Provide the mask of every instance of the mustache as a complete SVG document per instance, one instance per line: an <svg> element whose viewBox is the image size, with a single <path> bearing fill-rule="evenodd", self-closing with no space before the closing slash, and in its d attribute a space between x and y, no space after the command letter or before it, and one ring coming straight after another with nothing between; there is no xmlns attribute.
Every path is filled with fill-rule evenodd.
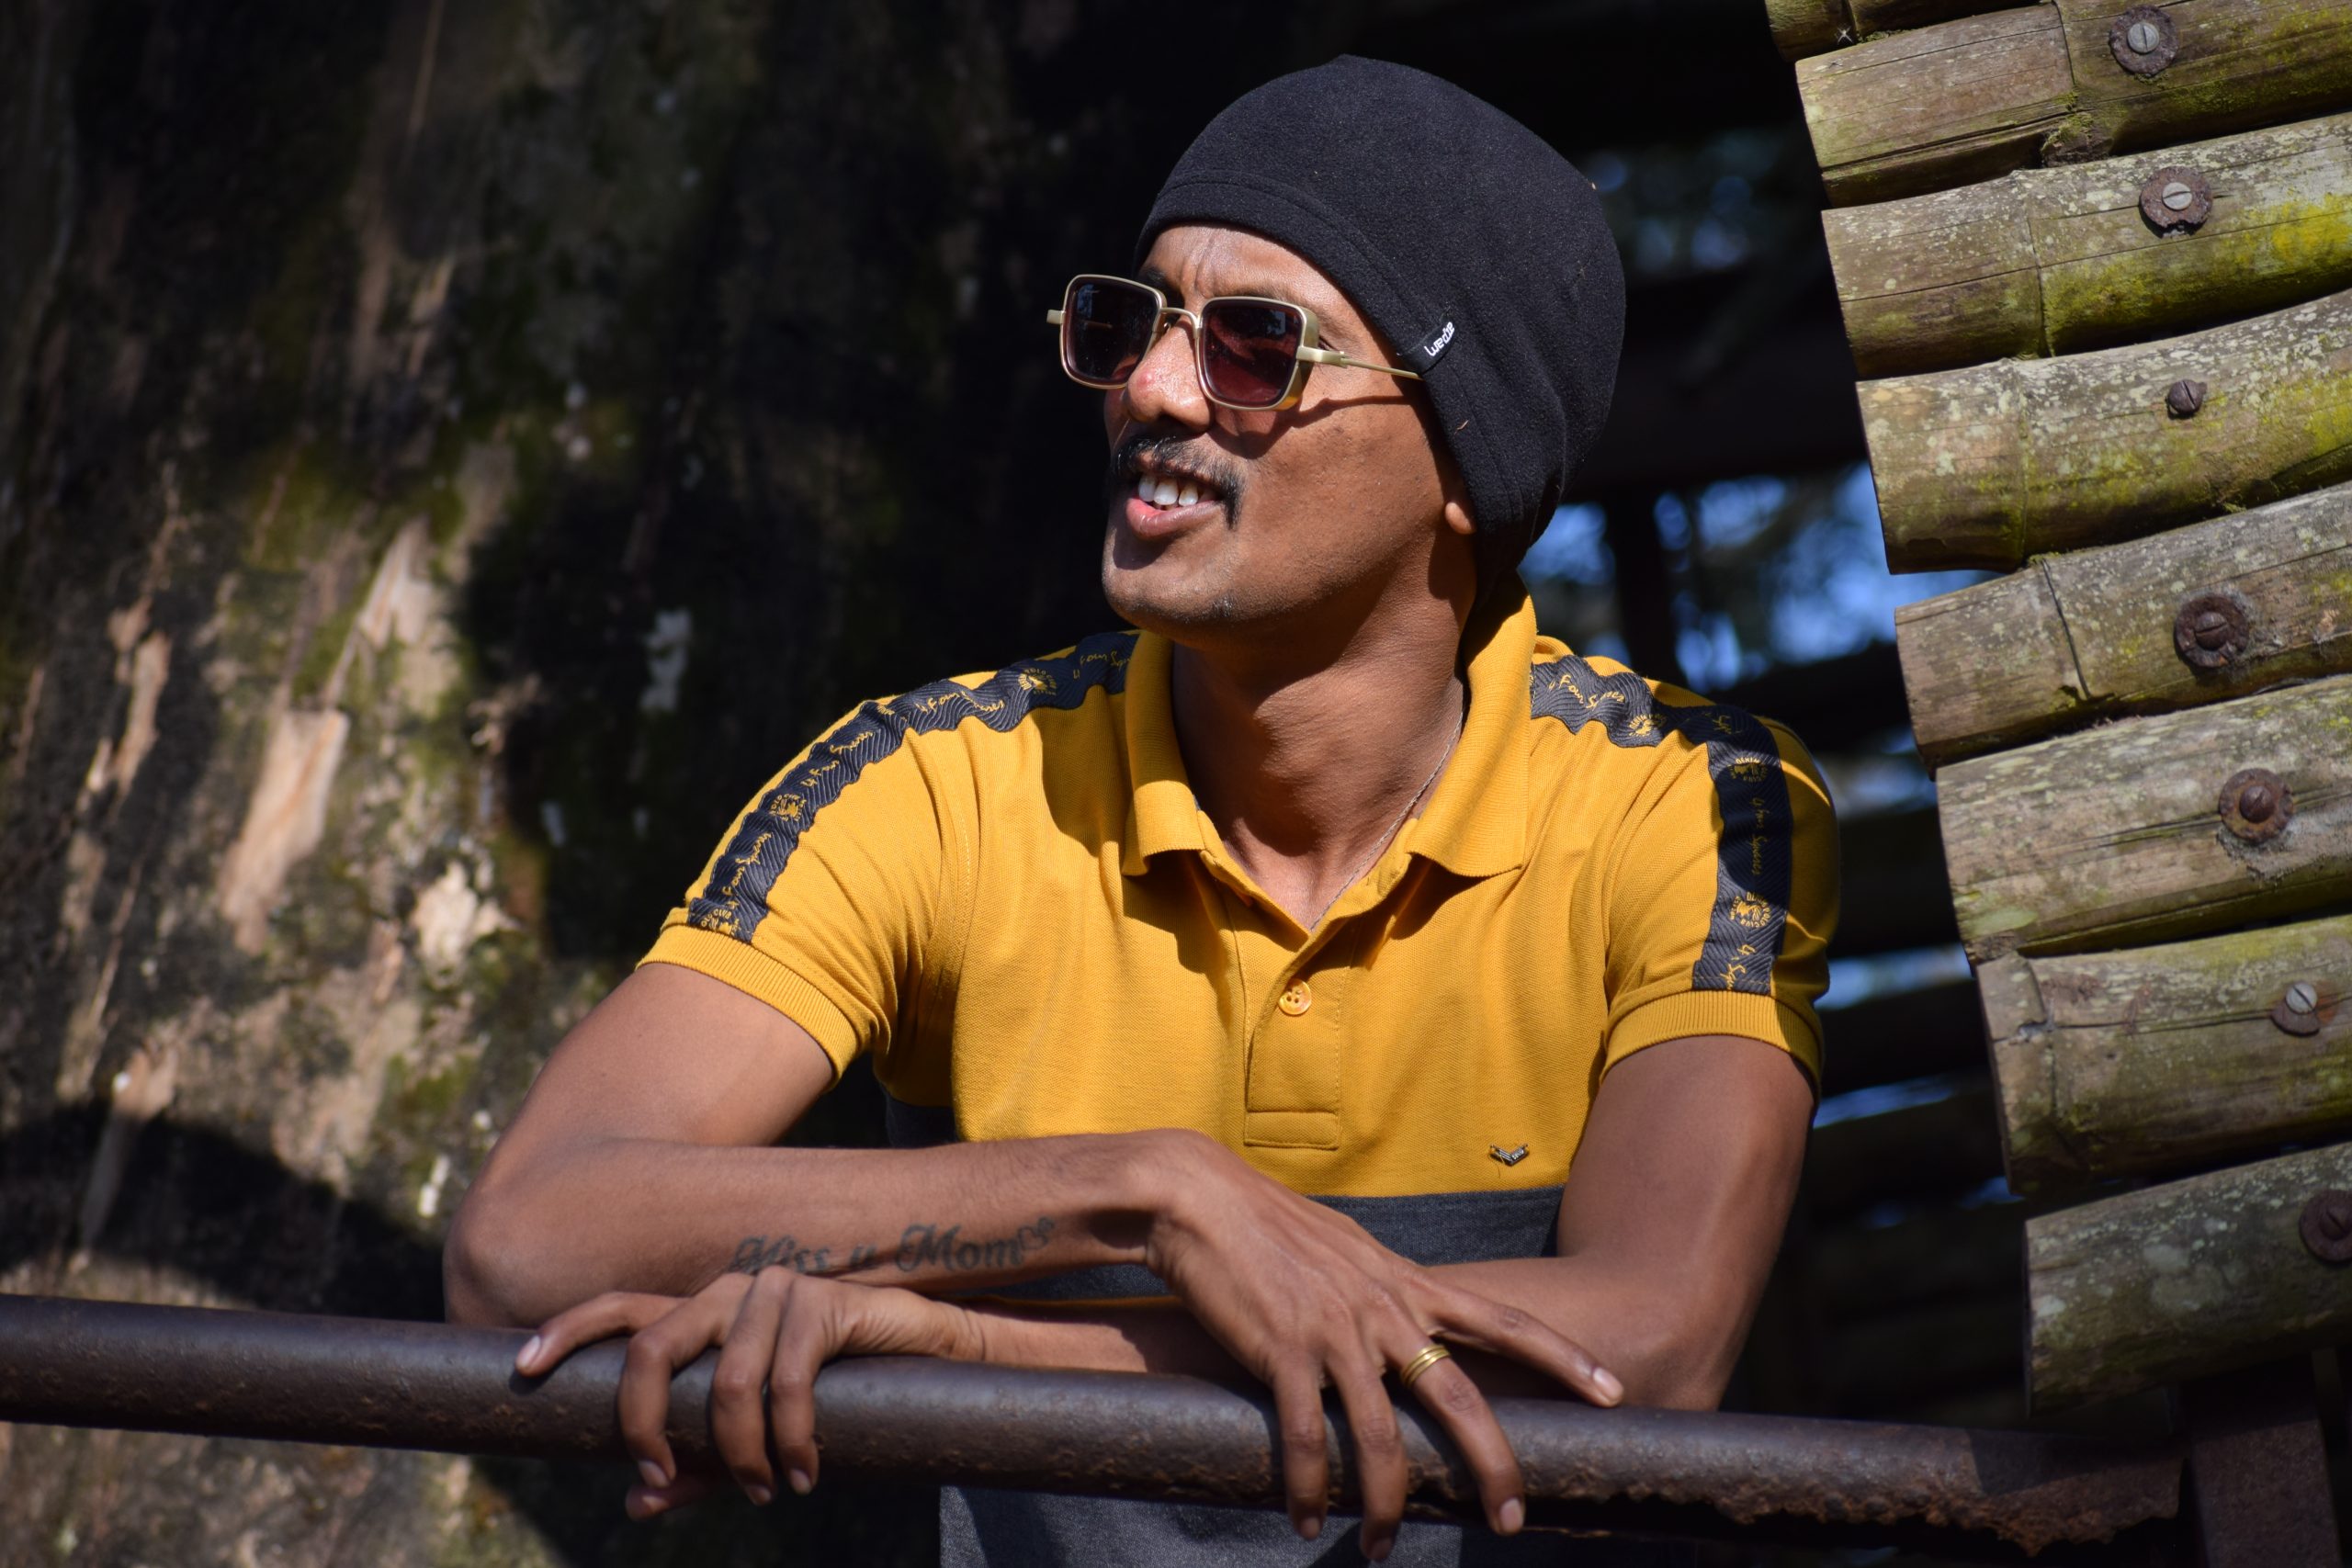
<svg viewBox="0 0 2352 1568"><path fill-rule="evenodd" d="M1206 480L1229 502L1238 501L1243 483L1241 470L1208 443L1194 435L1141 431L1127 435L1112 451L1104 483L1106 500L1134 487L1148 458Z"/></svg>

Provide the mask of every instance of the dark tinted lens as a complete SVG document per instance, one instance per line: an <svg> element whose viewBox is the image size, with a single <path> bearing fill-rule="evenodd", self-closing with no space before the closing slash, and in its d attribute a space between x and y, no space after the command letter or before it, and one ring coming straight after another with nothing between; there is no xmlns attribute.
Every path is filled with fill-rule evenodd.
<svg viewBox="0 0 2352 1568"><path fill-rule="evenodd" d="M1106 385L1124 384L1149 347L1158 308L1154 296L1138 286L1121 282L1091 279L1073 283L1067 297L1062 336L1065 370L1081 380Z"/></svg>
<svg viewBox="0 0 2352 1568"><path fill-rule="evenodd" d="M1202 351L1204 378L1210 394L1227 402L1254 407L1270 407L1281 401L1288 388L1304 332L1304 319L1294 307L1245 301L1212 301L1204 309Z"/></svg>

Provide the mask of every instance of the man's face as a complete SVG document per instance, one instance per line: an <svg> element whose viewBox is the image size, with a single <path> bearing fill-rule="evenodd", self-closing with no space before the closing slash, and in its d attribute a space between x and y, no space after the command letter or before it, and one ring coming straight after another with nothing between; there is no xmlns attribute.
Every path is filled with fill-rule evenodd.
<svg viewBox="0 0 2352 1568"><path fill-rule="evenodd" d="M1243 412L1209 402L1200 385L1190 328L1180 322L1159 336L1123 389L1103 394L1111 460L1102 585L1112 607L1131 623L1193 644L1257 632L1303 630L1305 620L1332 615L1358 618L1384 592L1430 590L1432 549L1450 549L1449 569L1469 570L1466 541L1445 539L1446 480L1420 394L1410 382L1368 370L1315 367L1294 409ZM1180 226L1159 234L1139 276L1185 309L1219 295L1261 296L1297 303L1316 312L1324 346L1374 364L1402 364L1331 281L1295 251L1255 234L1217 226ZM1155 498L1163 481L1198 492L1192 503L1162 504Z"/></svg>

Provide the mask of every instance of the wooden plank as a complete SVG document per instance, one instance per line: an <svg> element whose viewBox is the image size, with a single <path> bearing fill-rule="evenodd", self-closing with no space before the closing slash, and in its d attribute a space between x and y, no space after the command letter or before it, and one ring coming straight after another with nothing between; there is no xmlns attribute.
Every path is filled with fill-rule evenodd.
<svg viewBox="0 0 2352 1568"><path fill-rule="evenodd" d="M2291 305L2352 283L2352 113L2094 164L2018 172L1962 188L1824 213L1824 226L1849 342L1859 373L1871 378L1943 368L2007 356L2078 352ZM2142 188L2164 169L2188 169L2205 181L2210 197L2193 231L2158 229L2142 212Z"/></svg>
<svg viewBox="0 0 2352 1568"><path fill-rule="evenodd" d="M1824 1096L1832 1096L1929 1076L1982 1069L1987 1059L1987 1042L1974 986L1964 978L1917 989L1879 996L1854 1005L1826 1008L1820 1014L1825 1038Z"/></svg>
<svg viewBox="0 0 2352 1568"><path fill-rule="evenodd" d="M1978 965L2012 950L2038 953L2126 945L2205 932L2306 912L2352 893L2352 680L2342 676L2184 712L2134 719L1946 767L1937 779L1944 841L1961 938ZM2284 828L2259 843L2234 833L2221 817L2223 786L2253 767L2277 774L2291 796L2269 815Z"/></svg>
<svg viewBox="0 0 2352 1568"><path fill-rule="evenodd" d="M1764 0L1775 42L1784 59L1794 62L1882 33L1920 28L1956 17L2002 8L2005 0Z"/></svg>
<svg viewBox="0 0 2352 1568"><path fill-rule="evenodd" d="M2041 558L2021 572L1897 609L1896 629L1917 745L1930 767L2124 715L2177 710L2279 684L2352 671L2352 485L2346 485L2126 544ZM2185 606L2216 593L2243 619L2244 639L2228 638L2228 663L2203 669L2177 647L2177 629Z"/></svg>
<svg viewBox="0 0 2352 1568"><path fill-rule="evenodd" d="M2011 1187L2020 1192L2064 1191L2098 1179L2186 1170L2280 1147L2352 1136L2352 915L2118 953L1996 959L1981 976ZM2312 1008L2282 1014L2301 1034L2278 1021L2296 985L2312 987Z"/></svg>
<svg viewBox="0 0 2352 1568"><path fill-rule="evenodd" d="M2075 97L2062 18L2053 6L2035 5L1893 35L1803 61L1795 68L1807 126L1831 202L1842 206L1989 177L2039 161L2041 144L2062 128Z"/></svg>
<svg viewBox="0 0 2352 1568"><path fill-rule="evenodd" d="M2030 555L2113 542L2352 479L2352 289L2301 306L2158 343L1865 382L1858 389L1892 570L1963 567L2017 568ZM2167 389L2185 380L2203 386L2202 405L2185 418L2167 407Z"/></svg>
<svg viewBox="0 0 2352 1568"><path fill-rule="evenodd" d="M1795 68L1809 130L1831 203L1839 206L1946 188L2037 164L2073 163L2339 111L2352 99L2352 0L2177 0L2161 10L2175 37L2174 57L2152 76L2125 70L2109 43L2109 30L2132 0L2055 0L2052 3L1943 22L1802 60Z"/></svg>
<svg viewBox="0 0 2352 1568"><path fill-rule="evenodd" d="M2352 1188L2352 1146L2339 1145L2267 1160L2041 1216L2027 1222L2029 1388L2037 1412L2218 1373L2352 1339L2352 1266L2323 1262L2302 1244L2299 1222L2314 1192Z"/></svg>

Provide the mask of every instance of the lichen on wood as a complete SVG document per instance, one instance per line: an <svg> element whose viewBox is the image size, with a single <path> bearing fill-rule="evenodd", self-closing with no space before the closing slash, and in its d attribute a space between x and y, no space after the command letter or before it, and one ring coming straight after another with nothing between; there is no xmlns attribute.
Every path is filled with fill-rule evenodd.
<svg viewBox="0 0 2352 1568"><path fill-rule="evenodd" d="M2338 111L2352 94L2352 0L2180 0L2163 8L2177 38L2177 55L2154 75L2125 72L2109 46L2109 28L2134 0L2052 0L2044 4L1955 19L1862 42L1800 62L1796 73L1816 154L1833 204L1873 201L1961 185L2035 164L2076 162Z"/></svg>
<svg viewBox="0 0 2352 1568"><path fill-rule="evenodd" d="M2186 711L2131 719L1946 767L1937 775L1941 825L1960 932L1972 959L1982 964L2007 952L2073 952L2190 935L2308 911L2343 898L2352 885L2352 676L2340 676ZM2292 798L2278 807L2285 828L2263 842L2248 842L2222 820L2222 791L2236 773L2258 766L2279 776Z"/></svg>
<svg viewBox="0 0 2352 1568"><path fill-rule="evenodd" d="M2121 952L2035 957L2009 954L1988 963L1980 979L1998 1087L2008 1180L2019 1192L2064 1191L2101 1179L2196 1168L2299 1144L2324 1143L2352 1134L2352 917L2341 917ZM2289 1013L2297 986L2309 987L2310 1009Z"/></svg>
<svg viewBox="0 0 2352 1568"><path fill-rule="evenodd" d="M2033 555L2111 542L2352 479L2352 289L2268 315L2144 344L1864 382L1859 389L1891 568L1898 571L1968 566L2011 570ZM2167 406L2168 389L2185 380L2203 386L2201 406L2186 417Z"/></svg>
<svg viewBox="0 0 2352 1568"><path fill-rule="evenodd" d="M2052 1410L2232 1370L2344 1341L2352 1335L2352 1266L2324 1262L2304 1247L2298 1226L2305 1203L2317 1190L2352 1188L2352 1146L2340 1145L2281 1156L2040 1216L2027 1222L2029 1395L2036 1410Z"/></svg>
<svg viewBox="0 0 2352 1568"><path fill-rule="evenodd" d="M1896 612L1896 632L1917 744L1933 766L2122 715L2176 710L2300 680L2352 671L2352 485L2337 487L2117 546L2045 557L2017 573L1903 607ZM2244 643L2224 641L2202 665L2182 652L2178 623L2193 601L2217 594L2244 619Z"/></svg>
<svg viewBox="0 0 2352 1568"><path fill-rule="evenodd" d="M2352 284L2352 113L2245 134L2056 168L2018 171L1964 187L1824 213L1824 223L1846 326L1860 374L1871 378L1938 369L2008 356L2040 356L2101 347L2292 304ZM2195 224L2154 225L2142 209L2142 190L2165 169L2188 169L2210 187L2210 212Z"/></svg>

